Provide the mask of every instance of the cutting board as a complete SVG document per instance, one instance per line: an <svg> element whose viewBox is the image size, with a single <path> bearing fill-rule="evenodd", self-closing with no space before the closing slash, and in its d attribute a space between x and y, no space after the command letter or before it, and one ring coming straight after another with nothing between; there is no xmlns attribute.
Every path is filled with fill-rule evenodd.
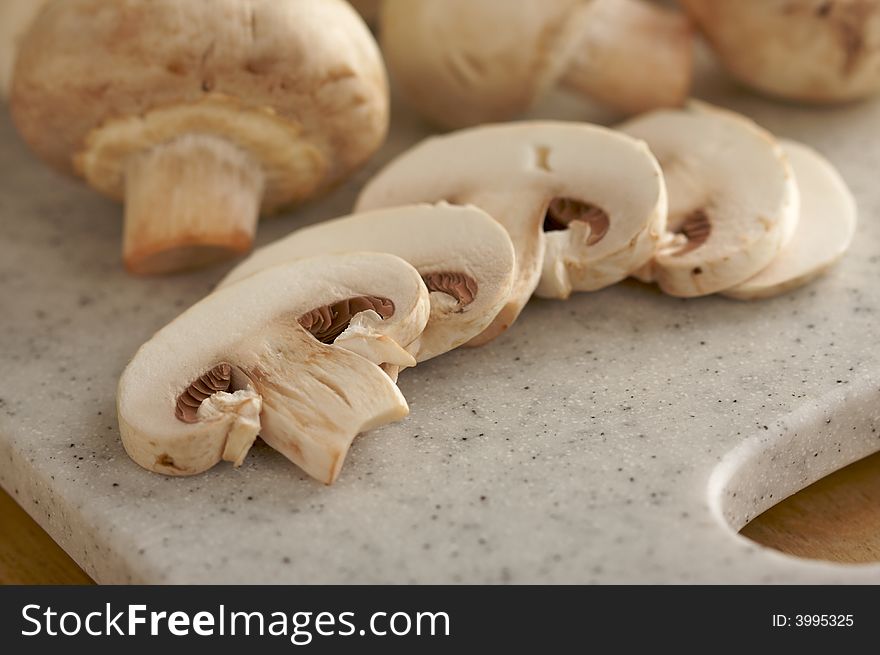
<svg viewBox="0 0 880 655"><path fill-rule="evenodd" d="M565 301L533 301L512 329L487 348L462 349L403 373L399 383L411 406L409 418L358 438L337 484L327 488L308 479L280 455L259 444L238 471L224 464L193 478L167 478L143 471L127 458L119 441L114 405L115 382L131 355L153 332L211 289L230 266L174 277L138 280L122 272L119 255L120 207L47 170L24 149L5 114L0 126L0 483L98 582L282 582L297 583L400 582L880 582L880 566L834 564L792 557L759 546L736 533L750 519L810 483L880 449L880 358L877 319L880 303L879 103L874 102L829 109L808 109L761 100L707 69L696 91L700 97L744 112L778 134L807 142L831 158L851 185L862 211L857 237L848 257L826 277L809 287L770 301L745 303L713 297L687 301L663 296L651 287L632 282ZM382 153L350 183L317 203L260 225L260 243L349 210L358 189L378 166L428 133L428 128L396 103L393 133ZM608 121L613 118L558 95L535 109L535 116Z"/></svg>

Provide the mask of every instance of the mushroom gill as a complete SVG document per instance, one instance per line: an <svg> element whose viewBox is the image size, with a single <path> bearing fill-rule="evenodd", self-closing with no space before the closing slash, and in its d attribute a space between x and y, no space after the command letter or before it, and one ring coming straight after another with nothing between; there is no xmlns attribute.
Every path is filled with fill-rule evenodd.
<svg viewBox="0 0 880 655"><path fill-rule="evenodd" d="M545 215L543 228L545 232L566 230L571 222L578 221L588 224L590 228L590 233L586 245L591 246L602 240L609 230L610 220L606 211L595 205L569 198L559 198L552 199Z"/></svg>
<svg viewBox="0 0 880 655"><path fill-rule="evenodd" d="M460 272L444 272L427 273L422 277L429 292L438 292L446 294L454 298L461 307L466 307L474 301L478 291L478 284L472 277Z"/></svg>
<svg viewBox="0 0 880 655"><path fill-rule="evenodd" d="M674 233L682 235L687 239L685 244L678 250L674 253L677 257L683 255L701 246L709 238L711 231L711 222L705 209L699 208L689 213Z"/></svg>
<svg viewBox="0 0 880 655"><path fill-rule="evenodd" d="M323 343L330 344L347 328L353 316L361 312L369 310L375 311L382 319L386 319L394 314L394 304L390 299L373 296L357 296L311 310L299 318L298 322L317 339Z"/></svg>
<svg viewBox="0 0 880 655"><path fill-rule="evenodd" d="M175 414L178 419L186 423L194 423L198 421L197 414L202 402L215 393L228 391L231 385L232 367L227 363L221 363L202 375L193 382L179 395L176 403Z"/></svg>

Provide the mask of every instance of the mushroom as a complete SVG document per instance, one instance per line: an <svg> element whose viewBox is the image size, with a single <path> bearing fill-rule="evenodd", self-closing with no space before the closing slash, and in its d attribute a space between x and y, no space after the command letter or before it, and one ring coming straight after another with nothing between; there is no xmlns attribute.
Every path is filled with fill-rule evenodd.
<svg viewBox="0 0 880 655"><path fill-rule="evenodd" d="M46 0L1 0L0 5L0 98L7 98L19 40L29 27Z"/></svg>
<svg viewBox="0 0 880 655"><path fill-rule="evenodd" d="M792 167L800 192L800 214L796 230L792 239L766 268L749 280L721 293L739 299L765 298L782 293L807 283L830 268L848 248L854 235L857 217L856 203L846 184L832 165L814 150L793 141L782 140L781 144Z"/></svg>
<svg viewBox="0 0 880 655"><path fill-rule="evenodd" d="M792 100L819 103L842 102L861 98L880 92L880 0L682 0L683 5L694 19L729 72L742 82L767 94Z"/></svg>
<svg viewBox="0 0 880 655"><path fill-rule="evenodd" d="M212 293L179 316L140 348L121 376L116 398L122 442L133 460L149 470L170 475L195 475L224 460L240 465L257 435L311 476L330 485L336 479L353 438L361 432L404 417L409 412L403 396L379 365L410 366L416 362L406 349L418 340L429 315L429 295L417 271L396 256L379 253L359 253L311 258L277 266Z"/></svg>
<svg viewBox="0 0 880 655"><path fill-rule="evenodd" d="M144 274L169 272L204 264L250 249L260 209L267 213L313 197L344 179L379 147L386 133L388 117L387 81L376 41L354 10L344 0L230 0L180 2L176 0L68 0L47 5L21 43L12 90L13 119L24 138L43 159L62 171L75 172L103 194L125 200L124 259L129 271Z"/></svg>
<svg viewBox="0 0 880 655"><path fill-rule="evenodd" d="M488 342L512 324L540 282L539 292L545 297L565 298L571 291L593 290L618 282L649 260L665 228L666 196L660 168L644 143L603 127L576 123L552 122L526 122L473 128L423 141L388 164L364 188L355 207L360 211L411 203L447 201L457 204L472 204L484 210L504 226L512 240L516 256L515 279L507 303L489 327L468 343L478 345Z"/></svg>
<svg viewBox="0 0 880 655"><path fill-rule="evenodd" d="M493 320L507 300L513 281L515 261L513 247L505 229L477 207L462 207L441 203L437 205L418 205L376 210L323 222L311 227L298 230L286 237L256 251L221 281L221 288L274 265L318 254L343 253L355 250L386 252L402 257L419 271L431 295L431 315L414 354L418 361L423 361L458 347L483 331Z"/></svg>
<svg viewBox="0 0 880 655"><path fill-rule="evenodd" d="M556 83L631 114L662 106L679 106L688 95L692 74L692 32L688 21L681 13L637 0L500 0L388 0L382 4L380 38L388 67L407 100L424 116L441 126L453 128L509 119L524 111Z"/></svg>
<svg viewBox="0 0 880 655"><path fill-rule="evenodd" d="M620 126L623 132L647 142L662 166L669 196L668 233L649 266L637 276L646 281L656 281L665 293L682 297L694 297L722 291L747 280L768 266L792 235L797 224L799 197L794 176L781 148L772 136L745 117L692 102L687 110L658 110Z"/></svg>

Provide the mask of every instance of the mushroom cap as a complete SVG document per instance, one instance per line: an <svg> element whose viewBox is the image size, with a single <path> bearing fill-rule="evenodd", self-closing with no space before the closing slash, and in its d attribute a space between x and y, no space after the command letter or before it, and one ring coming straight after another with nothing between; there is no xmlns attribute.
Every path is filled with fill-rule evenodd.
<svg viewBox="0 0 880 655"><path fill-rule="evenodd" d="M417 360L422 361L456 348L482 332L492 321L505 303L513 283L515 260L513 246L504 228L483 211L475 207L462 207L441 203L437 205L415 205L376 210L330 220L299 230L256 251L221 281L221 288L275 265L319 254L345 253L358 250L384 252L399 256L415 267L427 282L431 297L431 315L418 343ZM444 291L440 276L451 282Z"/></svg>
<svg viewBox="0 0 880 655"><path fill-rule="evenodd" d="M806 102L834 102L858 99L880 91L880 0L849 0L838 2L815 0L682 0L683 5L699 26L726 67L736 78L754 88L775 96Z"/></svg>
<svg viewBox="0 0 880 655"><path fill-rule="evenodd" d="M429 317L429 295L416 269L393 255L377 253L355 253L311 258L276 266L208 295L154 335L138 351L121 376L116 399L123 443L130 456L144 468L172 475L198 474L224 458L240 463L257 434L314 477L329 483L337 476L350 443L359 432L406 415L407 406L398 388L377 364L406 365L406 348L417 341ZM305 319L324 307L363 297L390 301L393 313L383 319L371 309L354 314L347 328L331 343L322 343L306 329ZM226 365L232 370L232 393L217 392L201 403L196 421L186 422L175 414L182 395L218 365ZM239 441L230 453L230 438ZM376 355L371 361L357 352Z"/></svg>
<svg viewBox="0 0 880 655"><path fill-rule="evenodd" d="M604 127L578 123L552 122L523 122L473 128L423 141L388 164L364 188L355 207L360 211L411 203L448 201L457 204L472 204L487 212L507 229L516 252L516 275L508 303L487 331L475 343L484 343L511 324L536 288L544 268L553 279L554 296L565 296L569 290L587 289L618 281L649 260L665 225L666 197L660 168L644 143ZM548 242L543 228L549 205L556 198L566 198L594 206L607 214L607 228L598 239L589 239L591 231L582 225L562 231L551 242L550 262L545 264L545 246ZM613 257L615 265L604 271L598 264Z"/></svg>
<svg viewBox="0 0 880 655"><path fill-rule="evenodd" d="M46 2L46 0L3 0L0 4L0 98L7 98L19 41L27 30L38 12Z"/></svg>
<svg viewBox="0 0 880 655"><path fill-rule="evenodd" d="M663 168L669 199L669 231L666 241L655 254L650 273L665 293L686 297L705 295L721 291L753 277L770 263L793 233L797 223L799 196L793 173L781 148L772 136L745 117L692 102L687 110L658 110L621 125L621 131L647 142Z"/></svg>
<svg viewBox="0 0 880 655"><path fill-rule="evenodd" d="M771 297L807 283L824 272L838 260L848 248L854 235L857 219L857 207L852 194L836 169L820 154L804 145L793 141L781 140L781 144L793 169L800 193L800 217L793 237L766 268L749 280L723 292L724 295L740 299L753 299Z"/></svg>
<svg viewBox="0 0 880 655"><path fill-rule="evenodd" d="M519 0L512 12L510 0L385 0L381 10L380 40L389 70L403 92L420 113L441 126L454 127L504 120L527 109L539 95L561 76L566 62L576 44L574 13L587 7L585 0Z"/></svg>
<svg viewBox="0 0 880 655"><path fill-rule="evenodd" d="M68 173L74 168L99 190L116 198L122 195L126 157L187 132L218 134L249 153L263 168L266 178L265 210L306 198L333 184L366 160L384 139L388 118L387 81L376 42L358 14L344 0L189 0L69 0L51 3L38 17L22 44L13 82L12 105L14 120L25 139L47 162Z"/></svg>

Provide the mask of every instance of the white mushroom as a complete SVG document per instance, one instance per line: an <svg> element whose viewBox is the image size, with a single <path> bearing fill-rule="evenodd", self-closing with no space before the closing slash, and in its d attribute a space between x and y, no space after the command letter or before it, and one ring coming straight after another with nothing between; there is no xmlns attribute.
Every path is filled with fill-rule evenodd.
<svg viewBox="0 0 880 655"><path fill-rule="evenodd" d="M679 106L687 97L691 81L693 37L689 22L682 14L641 0L414 0L387 0L382 4L380 37L385 58L393 77L406 99L422 114L439 125L452 128L506 120L523 112L547 90L559 84L630 114L662 106Z"/></svg>
<svg viewBox="0 0 880 655"><path fill-rule="evenodd" d="M417 271L404 261L389 254L357 253L311 258L274 267L212 293L166 326L139 350L120 378L117 398L118 416L123 443L131 458L149 470L171 475L189 475L204 471L223 459L240 465L257 435L315 478L329 484L335 480L352 441L358 433L404 417L409 412L403 396L379 365L410 366L416 362L406 349L418 340L429 315L429 295Z"/></svg>
<svg viewBox="0 0 880 655"><path fill-rule="evenodd" d="M268 267L312 255L349 252L355 250L386 252L402 257L419 271L431 295L431 316L414 353L418 361L423 361L458 347L483 331L493 320L507 300L513 281L515 261L513 246L504 228L483 211L475 207L461 207L442 203L438 205L416 205L377 210L331 220L298 231L259 250L237 267L220 283L221 287L234 283Z"/></svg>
<svg viewBox="0 0 880 655"><path fill-rule="evenodd" d="M764 298L779 294L805 284L823 273L837 261L848 248L854 235L857 217L856 203L845 182L831 164L815 151L799 143L783 140L781 144L793 169L800 193L800 216L794 236L767 268L746 282L721 292L725 295L741 299Z"/></svg>
<svg viewBox="0 0 880 655"><path fill-rule="evenodd" d="M424 141L391 162L366 185L356 205L359 211L411 203L447 201L458 204L472 204L483 209L507 229L516 251L516 275L508 302L490 326L470 344L477 345L491 340L512 324L540 282L542 295L564 298L572 291L596 289L619 281L649 260L665 227L666 197L660 168L645 144L609 129L585 124L554 122L528 122L474 128Z"/></svg>
<svg viewBox="0 0 880 655"><path fill-rule="evenodd" d="M11 95L12 118L27 143L52 166L80 176L100 192L126 202L123 254L127 268L136 273L163 273L204 264L249 250L260 211L270 212L314 197L341 181L370 157L384 140L388 119L387 83L381 57L373 37L355 11L344 0L217 0L213 2L166 0L67 0L47 5L21 43Z"/></svg>
<svg viewBox="0 0 880 655"><path fill-rule="evenodd" d="M1 0L0 5L0 98L7 98L18 45L21 38L30 26L36 15L47 0Z"/></svg>
<svg viewBox="0 0 880 655"><path fill-rule="evenodd" d="M771 95L793 100L820 103L850 101L880 92L880 0L681 0L683 4L703 32L725 66L735 77L752 87Z"/></svg>
<svg viewBox="0 0 880 655"><path fill-rule="evenodd" d="M625 113L634 114L657 108L683 105L689 95L693 76L693 31L689 20L679 11L660 6L653 0L589 0L578 18L578 38L560 83L567 89L578 92Z"/></svg>
<svg viewBox="0 0 880 655"><path fill-rule="evenodd" d="M745 117L692 102L688 110L659 110L622 125L622 131L647 142L662 166L669 196L668 235L649 266L639 274L640 279L656 281L665 293L683 297L701 296L724 290L749 279L768 266L793 233L797 223L799 198L794 176L781 148L772 136Z"/></svg>

